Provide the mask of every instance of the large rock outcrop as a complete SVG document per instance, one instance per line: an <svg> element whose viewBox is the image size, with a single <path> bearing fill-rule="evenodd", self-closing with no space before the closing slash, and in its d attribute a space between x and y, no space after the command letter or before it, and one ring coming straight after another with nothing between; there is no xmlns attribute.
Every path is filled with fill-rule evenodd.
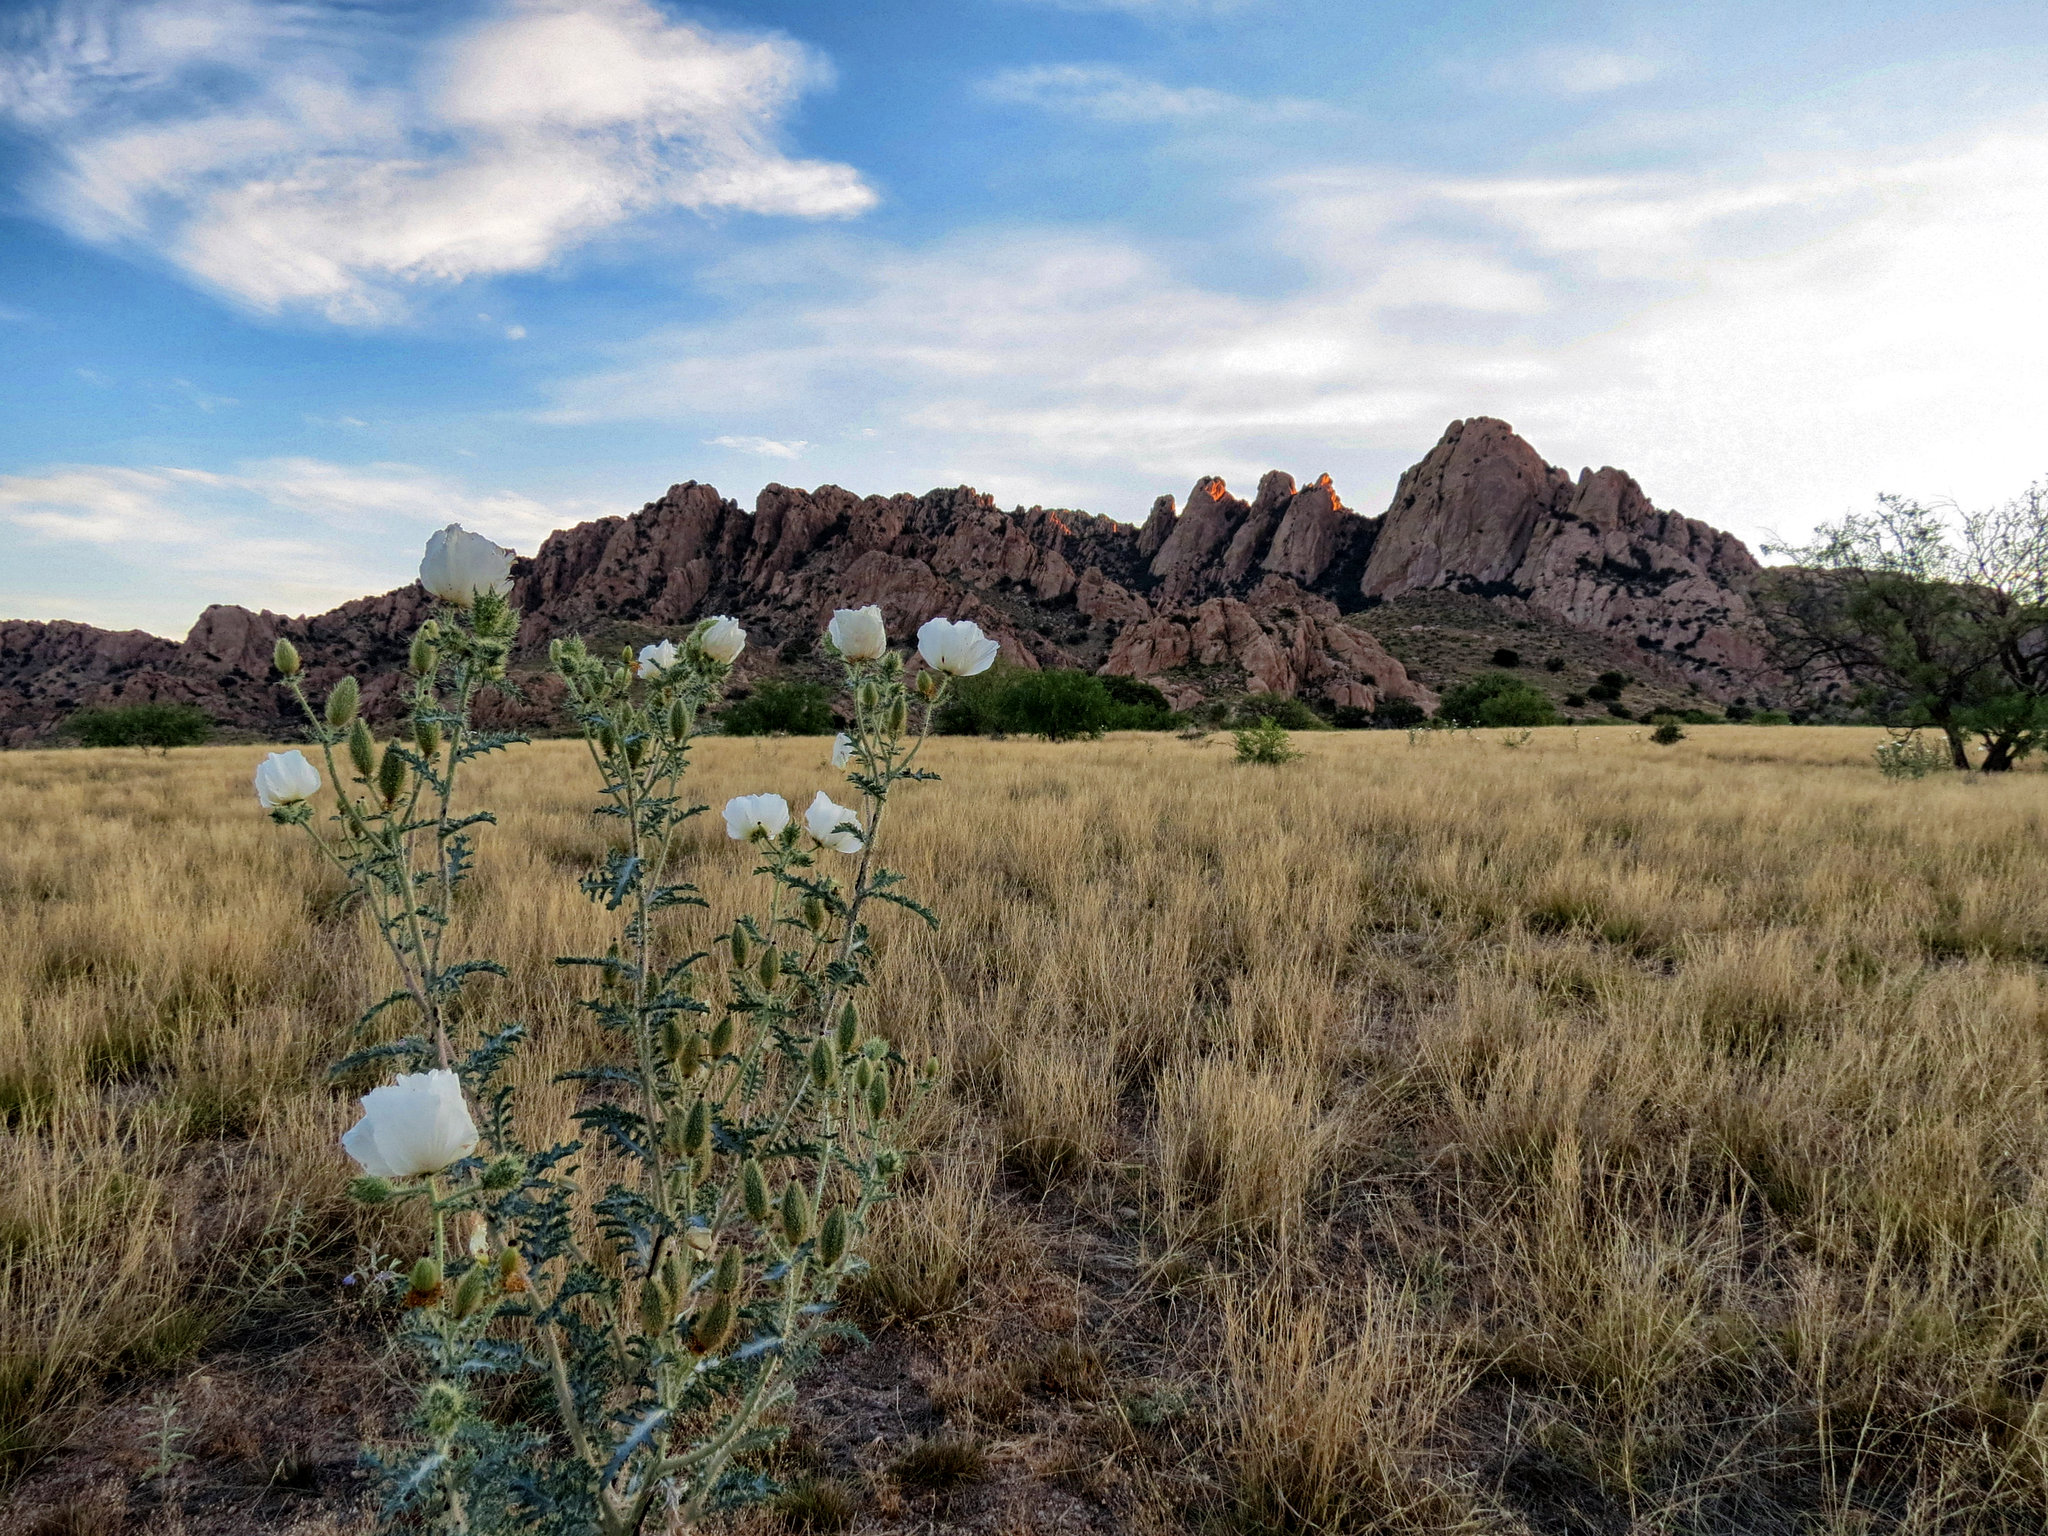
<svg viewBox="0 0 2048 1536"><path fill-rule="evenodd" d="M1265 474L1248 502L1214 476L1198 480L1183 506L1161 495L1142 527L1079 511L1002 508L968 486L890 497L767 485L749 513L708 485L685 481L633 515L604 518L555 533L514 568L523 657L534 663L550 637L575 632L634 640L679 631L704 613L731 612L751 631L742 674L813 665L810 646L834 607L878 603L898 637L935 612L978 621L1016 666L1070 666L1153 679L1180 705L1223 690L1273 691L1367 709L1388 698L1435 702L1350 615L1403 592L1440 587L1512 598L1579 628L1630 639L1722 698L1748 687L1764 653L1746 592L1758 567L1737 539L1651 505L1634 481L1614 468L1571 476L1547 463L1502 421L1458 421L1404 477L1386 514L1368 518L1346 507L1327 474L1302 487L1280 470ZM269 668L274 640L286 634L300 647L316 694L346 671L364 678L369 709L390 713L407 638L429 605L414 585L307 618L210 607L183 642L68 623L0 622L0 742L26 744L81 706L158 699L195 703L226 726L271 733L295 731L290 700ZM545 718L553 699L543 681L525 706L501 706L505 720Z"/></svg>

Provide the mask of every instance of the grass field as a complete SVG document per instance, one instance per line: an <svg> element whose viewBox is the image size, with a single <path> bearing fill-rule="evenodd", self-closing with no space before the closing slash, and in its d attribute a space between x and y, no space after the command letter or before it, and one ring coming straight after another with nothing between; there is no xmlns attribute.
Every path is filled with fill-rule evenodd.
<svg viewBox="0 0 2048 1536"><path fill-rule="evenodd" d="M748 1530L829 1526L847 1494L863 1531L2037 1532L2048 1525L2048 905L2048 776L1885 782L1870 764L1880 732L1716 727L1664 749L1634 730L1298 736L1307 758L1277 770L1234 765L1226 738L1128 737L1064 746L940 739L928 751L947 782L911 789L884 849L945 919L939 934L890 921L879 1027L949 1070L854 1305L876 1345L828 1361L775 1470L800 1492ZM401 1400L365 1266L420 1240L344 1200L349 1096L323 1081L364 1003L389 989L368 937L301 840L265 820L247 786L256 750L0 756L0 1444L17 1476L0 1528L59 1533L367 1530L353 1447L392 1430ZM512 966L474 1006L534 1024L530 1135L568 1122L554 1067L594 1047L552 957L595 928L575 884L597 846L580 746L526 747L479 775L503 825L487 835L464 946ZM830 784L822 740L711 740L700 751L699 798ZM747 862L704 817L690 873L727 912Z"/></svg>

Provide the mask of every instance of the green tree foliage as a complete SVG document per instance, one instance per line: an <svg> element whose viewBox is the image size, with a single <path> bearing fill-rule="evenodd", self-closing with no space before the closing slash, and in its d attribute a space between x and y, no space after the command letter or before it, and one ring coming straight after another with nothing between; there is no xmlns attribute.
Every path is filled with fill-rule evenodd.
<svg viewBox="0 0 2048 1536"><path fill-rule="evenodd" d="M799 736L827 735L835 729L829 693L823 686L811 683L768 680L757 683L750 696L728 707L720 718L725 734L733 736L758 736L776 734Z"/></svg>
<svg viewBox="0 0 2048 1536"><path fill-rule="evenodd" d="M79 710L65 721L61 730L88 747L154 747L164 751L176 746L199 745L210 739L214 724L203 711L188 705L165 703L140 704Z"/></svg>
<svg viewBox="0 0 2048 1536"><path fill-rule="evenodd" d="M1502 647L1494 650L1490 658L1491 663L1495 668L1511 669L1519 667L1521 663L1520 653L1512 648Z"/></svg>
<svg viewBox="0 0 2048 1536"><path fill-rule="evenodd" d="M1517 677L1504 672L1483 673L1444 696L1439 714L1454 724L1471 727L1532 727L1556 723L1556 712L1548 696Z"/></svg>
<svg viewBox="0 0 2048 1536"><path fill-rule="evenodd" d="M1779 666L1808 682L1846 679L1863 709L1896 728L1930 725L1943 732L1954 767L1970 768L1969 738L1978 738L1984 772L2005 771L2038 746L2048 731L2048 479L2001 507L1977 513L1882 494L1874 511L1819 526L1811 544L1770 550L1791 556L1801 568L1773 572L1761 595Z"/></svg>
<svg viewBox="0 0 2048 1536"><path fill-rule="evenodd" d="M1019 734L1035 735L1054 742L1097 736L1109 728L1116 707L1101 677L1075 670L1051 669L1043 671L1019 673L1000 695L995 716L1002 729Z"/></svg>
<svg viewBox="0 0 2048 1536"><path fill-rule="evenodd" d="M938 734L966 735L1023 734L1063 740L1096 735L1113 730L1171 730L1183 723L1157 687L1134 678L1098 675L1065 668L1035 672L1002 665L976 677L957 680L933 719Z"/></svg>
<svg viewBox="0 0 2048 1536"><path fill-rule="evenodd" d="M1270 692L1247 695L1236 707L1236 719L1239 726L1252 726L1264 719L1270 719L1284 730L1326 730L1332 727L1305 702L1293 696Z"/></svg>
<svg viewBox="0 0 2048 1536"><path fill-rule="evenodd" d="M1656 725L1650 740L1661 745L1673 745L1685 739L1686 733L1676 719L1667 719Z"/></svg>

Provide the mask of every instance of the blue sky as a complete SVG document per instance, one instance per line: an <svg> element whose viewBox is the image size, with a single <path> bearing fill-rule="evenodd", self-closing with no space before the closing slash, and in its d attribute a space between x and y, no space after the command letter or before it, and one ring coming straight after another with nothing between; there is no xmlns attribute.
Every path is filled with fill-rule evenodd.
<svg viewBox="0 0 2048 1536"><path fill-rule="evenodd" d="M2035 4L1292 4L1277 0L845 0L686 6L655 0L204 0L0 6L0 617L70 618L179 636L212 600L305 612L407 580L426 532L453 518L530 552L550 528L636 508L675 480L704 479L747 504L766 481L896 492L968 481L1010 503L1071 505L1130 519L1202 474L1331 473L1349 503L1371 513L1454 416L1505 416L1555 463L1627 467L1657 502L1755 538L1866 505L1877 490L1995 502L2048 471L2048 8Z"/></svg>

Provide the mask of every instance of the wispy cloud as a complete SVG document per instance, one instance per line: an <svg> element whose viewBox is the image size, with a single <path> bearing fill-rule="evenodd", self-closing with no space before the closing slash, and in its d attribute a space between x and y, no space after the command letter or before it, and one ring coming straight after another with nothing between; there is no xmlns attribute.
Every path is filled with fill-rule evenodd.
<svg viewBox="0 0 2048 1536"><path fill-rule="evenodd" d="M555 528L618 509L574 501L546 503L518 493L480 490L438 474L404 464L342 465L307 457L248 461L229 474L183 467L58 466L36 474L0 475L0 525L12 525L20 542L42 544L44 554L89 559L96 589L149 593L121 604L128 620L179 635L206 603L233 601L254 607L317 610L409 580L419 550L432 530L453 520L528 552ZM46 594L38 601L51 615L80 616L77 605Z"/></svg>
<svg viewBox="0 0 2048 1536"><path fill-rule="evenodd" d="M1070 63L1016 68L1000 72L982 83L981 92L988 99L1111 124L1191 124L1257 113L1264 119L1305 116L1318 109L1308 102L1284 98L1263 98L1256 102L1229 92L1201 85L1167 85L1113 65L1094 63Z"/></svg>
<svg viewBox="0 0 2048 1536"><path fill-rule="evenodd" d="M720 446L762 457L793 461L810 445L803 440L785 441L759 436L721 435L706 440L707 446Z"/></svg>
<svg viewBox="0 0 2048 1536"><path fill-rule="evenodd" d="M757 417L815 423L812 463L844 483L962 475L1021 500L1070 491L1095 510L1137 514L1151 495L1213 468L1241 476L1272 466L1346 474L1355 503L1380 495L1453 416L1505 415L1559 461L1624 464L1665 504L1746 532L1838 513L1845 496L1891 486L1989 499L2040 474L2037 420L2048 404L2048 372L2032 339L2048 331L2048 301L2032 270L2048 239L2048 117L2036 112L1966 142L1845 161L1833 151L1762 168L1604 176L1430 177L1365 166L1274 177L1249 216L1260 243L1303 274L1286 292L1240 292L1217 283L1205 258L1228 232L1204 227L1200 250L1099 231L995 229L916 250L869 244L819 257L816 285L737 293L728 319L650 336L607 370L562 385L553 419ZM886 454L863 461L855 425L885 425Z"/></svg>
<svg viewBox="0 0 2048 1536"><path fill-rule="evenodd" d="M1487 75L1494 88L1527 90L1565 96L1589 96L1600 95L1647 83L1665 74L1665 61L1646 53L1591 46L1565 47L1541 48L1530 54L1496 65Z"/></svg>
<svg viewBox="0 0 2048 1536"><path fill-rule="evenodd" d="M74 0L37 21L17 20L0 76L0 112L53 149L59 169L37 194L52 218L86 239L156 248L190 275L262 311L308 307L339 323L382 323L404 316L408 289L541 268L602 232L664 207L830 219L864 212L876 196L851 166L790 156L776 139L796 98L829 79L822 59L788 38L744 35L671 19L647 0L494 0L478 24L424 43L397 35L348 6L259 5L247 0L162 0L124 7Z"/></svg>

